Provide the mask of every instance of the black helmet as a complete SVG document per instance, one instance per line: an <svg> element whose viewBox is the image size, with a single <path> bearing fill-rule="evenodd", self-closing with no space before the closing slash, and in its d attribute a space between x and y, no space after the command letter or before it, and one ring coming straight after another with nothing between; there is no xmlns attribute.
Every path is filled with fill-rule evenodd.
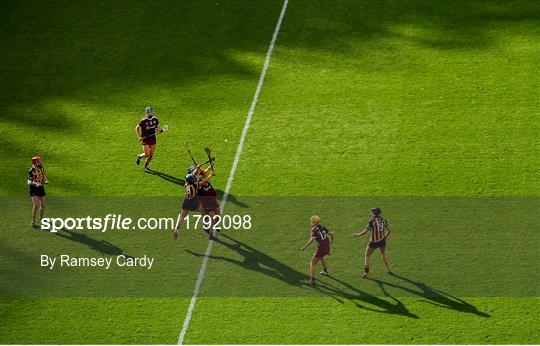
<svg viewBox="0 0 540 346"><path fill-rule="evenodd" d="M195 182L195 175L191 174L189 174L185 176L185 180L190 184L194 184Z"/></svg>
<svg viewBox="0 0 540 346"><path fill-rule="evenodd" d="M374 208L373 208L370 210L373 215L375 216L379 216L382 212L382 210L380 208L376 207Z"/></svg>

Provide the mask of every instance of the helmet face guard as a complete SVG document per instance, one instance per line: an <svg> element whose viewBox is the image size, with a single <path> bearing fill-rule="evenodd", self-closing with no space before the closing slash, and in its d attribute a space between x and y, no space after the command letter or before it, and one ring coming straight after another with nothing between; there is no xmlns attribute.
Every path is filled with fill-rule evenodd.
<svg viewBox="0 0 540 346"><path fill-rule="evenodd" d="M186 175L185 178L186 182L190 184L194 184L196 179L194 174L189 173L191 174Z"/></svg>
<svg viewBox="0 0 540 346"><path fill-rule="evenodd" d="M382 211L380 208L376 207L377 208L373 208L370 210L372 215L375 217L381 216L379 215L383 212Z"/></svg>
<svg viewBox="0 0 540 346"><path fill-rule="evenodd" d="M153 110L151 106L149 106L145 108L145 113L146 117L150 119L151 118L153 117Z"/></svg>
<svg viewBox="0 0 540 346"><path fill-rule="evenodd" d="M33 165L34 164L41 163L42 160L40 156L36 156L32 157L31 161Z"/></svg>

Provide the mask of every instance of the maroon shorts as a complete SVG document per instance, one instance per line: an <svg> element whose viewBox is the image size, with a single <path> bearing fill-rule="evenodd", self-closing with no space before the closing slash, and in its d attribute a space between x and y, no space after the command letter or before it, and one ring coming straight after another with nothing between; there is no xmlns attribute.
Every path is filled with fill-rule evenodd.
<svg viewBox="0 0 540 346"><path fill-rule="evenodd" d="M142 145L155 145L156 143L156 136L154 135L146 138L144 138L142 140Z"/></svg>
<svg viewBox="0 0 540 346"><path fill-rule="evenodd" d="M205 213L210 213L208 212L219 210L219 205L215 196L204 196L198 195L197 198L199 202L202 206L204 209Z"/></svg>
<svg viewBox="0 0 540 346"><path fill-rule="evenodd" d="M195 197L189 199L185 198L184 199L182 206L182 209L185 210L190 211L194 211L194 212L199 210L199 203L197 198Z"/></svg>
<svg viewBox="0 0 540 346"><path fill-rule="evenodd" d="M316 251L315 251L313 256L317 258L322 258L326 255L329 255L330 253L330 248L329 246L327 247L317 247Z"/></svg>

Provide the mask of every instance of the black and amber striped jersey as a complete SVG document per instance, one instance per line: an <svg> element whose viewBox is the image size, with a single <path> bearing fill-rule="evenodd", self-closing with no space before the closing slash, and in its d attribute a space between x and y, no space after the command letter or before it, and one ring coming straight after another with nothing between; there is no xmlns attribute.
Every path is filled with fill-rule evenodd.
<svg viewBox="0 0 540 346"><path fill-rule="evenodd" d="M29 171L27 176L28 184L42 185L44 183L45 177L44 168L41 166L32 166Z"/></svg>
<svg viewBox="0 0 540 346"><path fill-rule="evenodd" d="M199 185L196 181L194 184L190 184L186 182L184 188L185 186L185 196L184 194L185 199L191 199L197 196L197 194L199 190Z"/></svg>
<svg viewBox="0 0 540 346"><path fill-rule="evenodd" d="M384 239L388 226L388 221L385 219L379 217L375 217L377 218L371 219L365 227L371 231L371 236L370 241L374 242L379 241Z"/></svg>

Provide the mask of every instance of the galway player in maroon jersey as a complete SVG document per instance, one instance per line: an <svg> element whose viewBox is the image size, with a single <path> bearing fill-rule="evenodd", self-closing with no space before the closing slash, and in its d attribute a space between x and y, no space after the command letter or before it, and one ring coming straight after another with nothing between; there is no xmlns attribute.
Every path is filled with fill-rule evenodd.
<svg viewBox="0 0 540 346"><path fill-rule="evenodd" d="M32 201L32 219L31 226L37 229L36 223L36 219L39 212L40 219L44 218L43 217L45 208L45 198L46 194L45 192L44 185L49 183L45 175L45 171L43 166L41 157L36 156L31 159L32 165L28 173L27 180L29 188L29 193L31 197Z"/></svg>
<svg viewBox="0 0 540 346"><path fill-rule="evenodd" d="M386 272L391 273L388 261L388 258L386 250L386 241L390 231L387 220L381 217L382 212L380 208L372 208L371 210L372 220L369 221L364 230L358 233L353 233L353 236L361 236L369 232L371 232L370 242L368 244L365 251L364 261L365 267L362 277L367 278L370 274L369 268L370 264L370 258L372 254L376 249L380 249Z"/></svg>
<svg viewBox="0 0 540 346"><path fill-rule="evenodd" d="M313 286L315 283L315 278L316 264L320 261L323 266L323 271L320 273L324 275L329 275L327 263L324 257L325 256L330 254L330 243L334 243L334 237L333 233L320 223L320 217L316 215L313 215L310 220L311 224L310 237L306 244L301 249L302 252L315 241L317 242L317 248L311 259L309 272L310 278L308 284Z"/></svg>
<svg viewBox="0 0 540 346"><path fill-rule="evenodd" d="M178 234L182 223L189 213L190 211L204 213L197 197L200 187L206 185L214 175L213 171L209 176L201 180L198 175L200 168L199 164L192 169L188 170L188 173L185 178L185 182L184 186L185 190L184 199L179 217L178 217L176 226L172 233L173 239L177 239ZM215 240L213 234L206 230L210 240Z"/></svg>
<svg viewBox="0 0 540 346"><path fill-rule="evenodd" d="M138 140L142 142L143 152L137 155L136 162L138 166L142 158L147 158L145 159L144 170L149 170L148 166L152 159L156 146L157 141L156 134L163 131L159 126L159 122L157 118L154 114L151 106L145 108L145 116L140 120L135 129L137 134Z"/></svg>

